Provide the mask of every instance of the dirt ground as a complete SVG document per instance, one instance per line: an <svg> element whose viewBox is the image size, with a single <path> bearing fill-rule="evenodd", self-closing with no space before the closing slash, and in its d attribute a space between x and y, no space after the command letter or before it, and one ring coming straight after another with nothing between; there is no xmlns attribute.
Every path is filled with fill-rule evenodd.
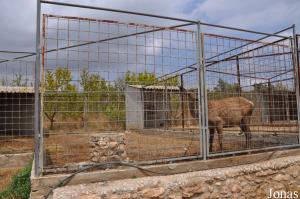
<svg viewBox="0 0 300 199"><path fill-rule="evenodd" d="M166 131L160 130L154 130L132 131L125 133L125 138L127 155L130 160L138 161L157 160L166 158L183 157L196 155L200 155L200 146L198 129L192 128L184 131L180 131L176 129ZM47 167L60 167L69 164L89 161L89 140L90 134L81 131L70 133L63 131L51 131L44 139L46 158L46 163ZM258 148L291 144L297 143L298 139L297 134L297 126L293 125L270 126L267 125L263 126L251 126L252 136L252 148ZM223 143L223 152L230 151L245 149L245 136L241 134L238 127L224 128ZM33 150L33 139L20 138L11 140L0 140L0 153L10 153L27 152ZM221 152L219 146L218 137L215 133L213 148L213 153ZM90 133L96 133L91 131Z"/></svg>
<svg viewBox="0 0 300 199"><path fill-rule="evenodd" d="M20 169L23 169L19 167L14 167L12 168L0 168L0 192L4 190L10 183L11 181L11 177L17 173Z"/></svg>
<svg viewBox="0 0 300 199"><path fill-rule="evenodd" d="M125 132L125 138L127 155L130 160L137 161L157 160L166 158L183 157L196 155L200 155L199 148L200 150L199 134L195 131L190 130L186 132L154 130L145 130L141 132L135 131ZM53 135L53 134L46 138L45 137L45 142L48 166L61 166L67 163L72 163L85 162L89 161L89 134L75 134ZM296 133L296 127L282 127L278 128L262 127L258 127L252 129L252 149L291 144L295 144L299 141ZM238 128L226 128L223 137L223 151L225 152L245 149L245 136L241 134ZM214 140L213 147L213 153L217 153L221 152L219 146L218 137L216 133Z"/></svg>
<svg viewBox="0 0 300 199"><path fill-rule="evenodd" d="M34 147L34 142L33 137L19 137L13 136L15 137L6 137L5 139L1 138L0 139L0 154L8 154L21 153L32 152Z"/></svg>

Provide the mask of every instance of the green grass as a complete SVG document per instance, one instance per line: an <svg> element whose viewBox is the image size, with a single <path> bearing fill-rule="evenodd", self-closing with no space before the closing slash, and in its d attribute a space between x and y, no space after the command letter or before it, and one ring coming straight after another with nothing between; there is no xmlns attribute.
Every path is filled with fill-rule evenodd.
<svg viewBox="0 0 300 199"><path fill-rule="evenodd" d="M28 199L30 194L31 188L30 178L31 170L31 164L30 164L24 168L17 173L17 174L12 177L12 181L11 183L4 191L0 192L0 199L24 199Z"/></svg>

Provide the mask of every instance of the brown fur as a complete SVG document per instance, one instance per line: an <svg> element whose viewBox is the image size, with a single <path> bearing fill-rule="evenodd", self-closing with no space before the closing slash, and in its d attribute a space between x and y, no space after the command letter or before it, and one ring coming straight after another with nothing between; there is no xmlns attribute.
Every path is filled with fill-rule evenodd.
<svg viewBox="0 0 300 199"><path fill-rule="evenodd" d="M250 148L251 142L251 134L249 125L251 116L254 108L254 104L249 100L243 97L229 97L224 99L208 101L208 120L210 136L209 140L210 144L210 151L212 151L213 140L215 131L217 131L219 141L220 149L223 150L223 145L222 141L223 137L223 127L236 126L240 126L241 130L245 133L246 140L246 144L247 148ZM195 93L189 93L189 105L191 113L194 117L198 117L198 110L192 109L194 107L196 100Z"/></svg>

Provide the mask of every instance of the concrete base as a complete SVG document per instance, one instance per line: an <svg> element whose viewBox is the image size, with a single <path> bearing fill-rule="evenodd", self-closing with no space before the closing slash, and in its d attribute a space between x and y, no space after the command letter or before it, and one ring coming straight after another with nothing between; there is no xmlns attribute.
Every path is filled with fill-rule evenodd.
<svg viewBox="0 0 300 199"><path fill-rule="evenodd" d="M75 185L70 185L58 188L53 191L53 199L145 199L153 198L160 199L181 199L185 198L196 199L250 199L257 198L261 199L266 198L297 198L300 191L300 155L278 158L271 160L250 164L213 169L202 171L198 171L172 175L156 176L122 180Z"/></svg>
<svg viewBox="0 0 300 199"><path fill-rule="evenodd" d="M168 175L175 174L190 172L195 171L199 171L232 166L248 164L269 160L277 158L291 156L300 155L300 149L290 149L292 150L277 151L262 153L239 156L228 157L224 158L207 160L201 160L182 162L170 164L157 165L145 166L143 168L150 170L154 172L163 173ZM142 171L136 168L128 167L120 167L117 169L105 170L82 173L80 173L75 176L69 181L68 185L74 185L86 183L93 183L98 182L119 180L124 179L128 179L155 175L155 174ZM46 194L62 180L69 176L69 174L61 174L57 175L53 175L38 177L31 176L31 185L32 189L31 198L36 199L40 198L44 198L45 193Z"/></svg>

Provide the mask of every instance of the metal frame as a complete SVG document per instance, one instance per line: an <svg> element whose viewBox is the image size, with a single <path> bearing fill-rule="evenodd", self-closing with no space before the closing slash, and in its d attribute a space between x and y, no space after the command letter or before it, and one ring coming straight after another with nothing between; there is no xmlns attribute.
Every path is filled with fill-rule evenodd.
<svg viewBox="0 0 300 199"><path fill-rule="evenodd" d="M197 25L197 63L197 67L184 67L192 70L186 73L197 70L198 74L198 92L199 122L200 126L199 135L201 145L200 152L201 156L193 156L190 158L203 158L203 159L217 155L215 154L209 154L208 143L209 138L208 133L208 108L206 82L206 71L208 71L207 67L222 61L239 58L238 56L247 52L240 53L217 61L207 61L221 55L228 53L253 43L258 42L268 37L272 36L280 39L271 43L274 43L289 38L278 34L292 27L289 27L274 33L267 33L220 25L211 24L193 20L151 14L106 8L75 4L41 0L37 0L36 32L36 51L35 80L34 88L35 92L35 118L34 122L35 128L35 151L34 172L35 176L41 175L43 170L43 129L41 123L41 116L42 110L40 93L42 88L40 88L41 64L41 52L42 54L40 34L41 36L41 6L44 4L90 9L121 13L126 14L157 18L175 21L185 22L186 24L160 28L154 30L141 32L117 37L113 37L108 39L89 42L84 43L72 46L67 46L62 48L54 49L43 52L46 53L95 43L141 34L167 29L176 28L191 25ZM263 35L265 36L263 37L231 50L224 52L205 60L204 52L203 35L201 32L201 26L207 26L256 34ZM294 64L297 65L298 59L297 47L294 44L293 53ZM299 99L299 94L298 67L296 67L297 91L297 102ZM217 154L218 155L234 154L246 152L246 150L242 151L237 151L230 153ZM300 108L298 102L298 125L300 125ZM171 158L170 161L188 159L186 156L182 158ZM294 43L296 42L295 33L295 25L292 26L294 33ZM259 47L260 48L270 44L270 42ZM35 54L29 52L27 56L31 56ZM16 59L23 58L24 56L15 58ZM278 148L282 148L286 146L275 147ZM267 150L267 148L259 150Z"/></svg>
<svg viewBox="0 0 300 199"><path fill-rule="evenodd" d="M293 29L293 37L288 37L292 43L291 47L292 52L287 52L283 54L292 54L293 66L294 66L294 78L287 78L295 80L297 105L298 121L298 144L288 145L275 146L271 147L265 147L261 149L256 149L238 150L226 152L217 153L213 153L209 152L209 148L206 149L207 153L207 157L215 157L227 155L240 154L250 152L256 152L270 150L274 149L291 148L300 146L300 119L299 121L300 115L300 109L299 102L300 98L299 93L299 67L298 59L299 53L298 53L296 36L295 31L295 25L289 26L291 27L286 28L281 31L278 31L278 33L288 30ZM206 67L212 66L218 63L225 61L231 61L235 59L243 59L239 57L239 56L255 50L263 48L271 44L275 44L281 41L283 41L286 39L281 39L268 43L264 44L255 48L230 56L220 60L216 61L209 61L209 63ZM262 78L268 80L268 84L276 82L277 81L269 81L276 77L292 71L290 70L274 76L270 78ZM209 60L225 54L234 50L239 49L239 47L231 50L225 51L224 53L220 53L205 60ZM262 38L246 44L240 47L243 47L256 42L268 38L268 36ZM260 56L262 57L269 56L273 56L277 53L273 54ZM240 77L243 75L237 74L239 75L230 74L236 76ZM210 71L210 69L206 68L206 71ZM217 74L221 72L215 71ZM239 68L237 64L238 70L239 74ZM244 58L248 60L248 57ZM209 141L207 138L207 144ZM259 56L253 56L256 57L261 57ZM282 79L278 81L283 81ZM280 55L282 54L277 54ZM254 77L257 78L259 77Z"/></svg>
<svg viewBox="0 0 300 199"><path fill-rule="evenodd" d="M298 122L298 127L300 124L300 86L299 65L299 59L298 46L298 42L296 32L296 28L294 23L293 28L293 38L292 42L293 46L293 61L294 69L295 77L294 75L296 86L296 94L297 104ZM298 138L298 144L300 144L300 129L297 130L299 131Z"/></svg>

